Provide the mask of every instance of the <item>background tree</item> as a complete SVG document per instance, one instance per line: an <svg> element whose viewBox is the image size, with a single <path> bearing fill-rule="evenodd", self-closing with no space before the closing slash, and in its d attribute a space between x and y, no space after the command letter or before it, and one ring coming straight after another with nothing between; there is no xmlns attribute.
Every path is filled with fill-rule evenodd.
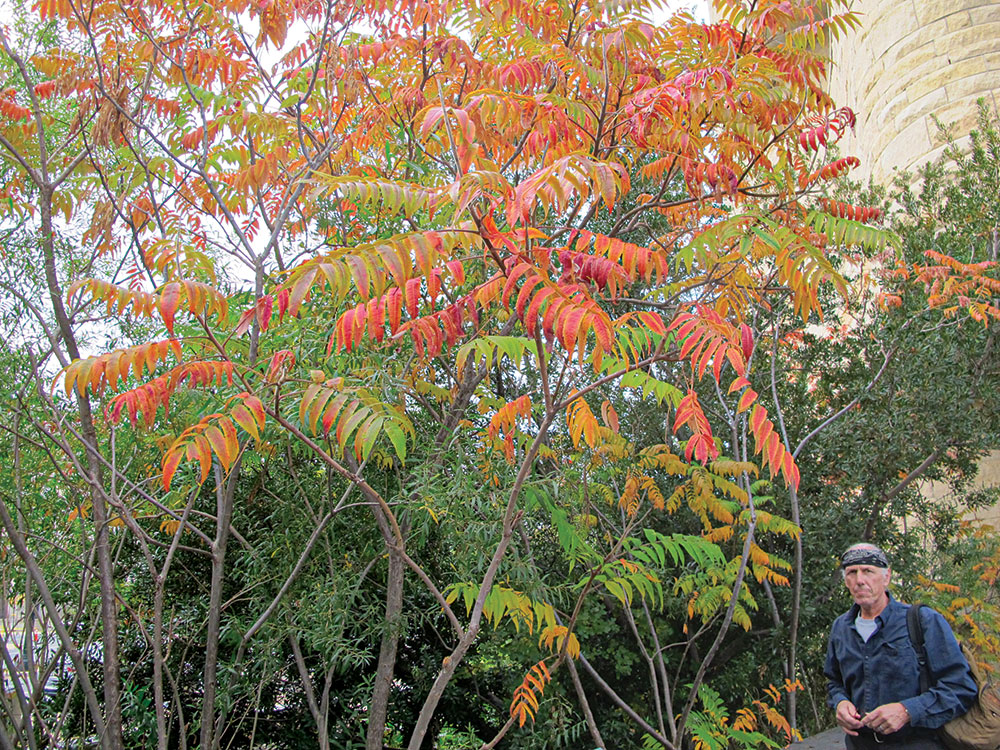
<svg viewBox="0 0 1000 750"><path fill-rule="evenodd" d="M988 587L993 572L961 550L978 544L984 562L990 559L995 532L988 527L977 530L960 520L963 513L996 504L996 490L974 490L979 459L997 445L996 272L993 248L997 206L993 200L969 200L972 184L989 191L998 179L996 115L983 107L969 153L953 148L915 179L902 174L891 191L847 192L858 200L885 204L889 225L902 240L896 253L848 253L842 267L860 292L840 318L798 334L792 326L777 331L773 394L781 403L782 421L790 440L804 479L792 499L791 515L803 525L802 565L797 564L789 622L801 636L802 653L785 652L799 660L815 695L823 694L821 668L827 625L846 605L833 557L828 554L859 540L873 540L891 550L903 600L934 602L987 660L997 660L996 644L985 633L997 630L995 599ZM948 501L930 502L921 487L930 479L951 487ZM802 717L805 725L826 720L819 700L812 718Z"/></svg>

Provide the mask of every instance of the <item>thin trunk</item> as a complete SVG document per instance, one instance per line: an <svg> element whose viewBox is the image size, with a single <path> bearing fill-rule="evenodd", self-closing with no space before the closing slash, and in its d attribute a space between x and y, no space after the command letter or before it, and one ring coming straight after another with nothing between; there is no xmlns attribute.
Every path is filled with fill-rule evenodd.
<svg viewBox="0 0 1000 750"><path fill-rule="evenodd" d="M0 722L0 750L14 750L15 747L4 728L3 722Z"/></svg>
<svg viewBox="0 0 1000 750"><path fill-rule="evenodd" d="M402 611L405 565L396 549L390 548L384 626L378 663L369 711L369 719L366 738L366 750L382 750L384 734L402 620ZM382 512L376 508L377 514Z"/></svg>
<svg viewBox="0 0 1000 750"><path fill-rule="evenodd" d="M573 659L569 657L566 662L577 697L585 718L589 732L597 748L602 749L606 747L596 722Z"/></svg>
<svg viewBox="0 0 1000 750"><path fill-rule="evenodd" d="M24 585L24 595L22 605L22 613L24 619L22 641L20 647L26 675L35 674L32 635L34 631L34 601L31 578L26 575ZM20 441L20 422L21 414L19 410L14 414L13 437L13 457L15 485L15 504L18 531L24 539L28 538L26 523L22 508L23 490L23 480L21 468ZM18 734L26 737L28 746L34 750L36 745L29 706L23 704L21 722L23 732L18 729ZM10 672L11 680L17 690L17 700L23 700L17 681L18 677L12 664L7 664ZM4 663L10 660L5 652ZM5 639L10 636L6 632L2 635ZM7 603L4 598L5 608Z"/></svg>
<svg viewBox="0 0 1000 750"><path fill-rule="evenodd" d="M520 521L522 513L517 510L517 503L540 449L557 414L561 414L566 404L556 404L549 388L548 373L540 330L536 330L535 339L540 367L540 374L546 405L546 413L538 427L538 432L525 454L507 500L503 521L501 538L490 560L480 585L479 592L471 610L468 627L461 633L457 644L450 654L444 657L441 668L422 706L408 744L408 750L420 750L430 726L430 722L445 691L464 657L478 636L486 598L491 590L502 561L510 545L515 527ZM396 548L402 554L402 548Z"/></svg>
<svg viewBox="0 0 1000 750"><path fill-rule="evenodd" d="M158 576L155 581L153 624L153 684L156 722L157 728L157 750L167 750L167 726L165 710L165 696L163 686L164 659L163 648L163 610L165 590L164 589L165 577Z"/></svg>
<svg viewBox="0 0 1000 750"><path fill-rule="evenodd" d="M657 717L657 725L661 734L666 735L663 713L663 705L660 699L660 689L658 676L654 661L641 637L631 607L626 606L623 609L634 638L642 656L646 662L650 683L650 692Z"/></svg>
<svg viewBox="0 0 1000 750"><path fill-rule="evenodd" d="M121 684L117 608L112 558L110 548L107 506L101 489L102 467L97 457L98 445L89 398L86 393L77 393L80 421L80 429L91 481L89 487L95 530L95 544L98 576L101 594L102 656L104 684L105 728L101 738L102 747L108 750L123 750L121 707ZM72 326L63 304L63 296L56 266L52 204L54 189L50 184L42 184L39 197L41 240L44 271L50 299L61 336L70 359L78 359L80 355Z"/></svg>
<svg viewBox="0 0 1000 750"><path fill-rule="evenodd" d="M239 471L238 461L226 482L219 464L215 462L216 494L216 536L212 546L212 557L210 591L206 637L205 664L203 674L203 700L201 722L200 747L204 750L217 750L221 727L216 727L215 703L218 685L218 663L221 628L221 614L225 576L226 551L233 508L233 496Z"/></svg>
<svg viewBox="0 0 1000 750"><path fill-rule="evenodd" d="M480 585L479 593L470 613L470 622L452 652L444 657L441 668L424 702L408 744L408 750L420 750L430 726L430 722L447 687L464 657L476 639L480 630L485 600L492 586L511 541L514 527L519 520L520 514L514 514L515 503L541 442L541 438L550 424L551 420L543 423L538 436L522 465L509 499L501 539L492 557Z"/></svg>
<svg viewBox="0 0 1000 750"><path fill-rule="evenodd" d="M666 668L666 664L663 658L663 652L651 613L645 600L643 600L642 605L651 636L654 645L657 668L662 686L662 696L658 696L658 700L662 700L666 714L670 736L676 736L676 727L673 706L672 694Z"/></svg>
<svg viewBox="0 0 1000 750"><path fill-rule="evenodd" d="M24 689L24 685L17 673L15 665L8 651L4 648L0 654L0 660L10 674L13 690L3 698L5 711L8 719L18 738L26 738L25 744L32 750L37 747L30 723L32 708Z"/></svg>
<svg viewBox="0 0 1000 750"><path fill-rule="evenodd" d="M792 607L790 619L788 655L786 670L788 679L794 684L798 677L797 670L797 645L800 619L801 603L801 596L803 581L802 571L804 562L804 553L801 533L796 536L794 555L794 568L792 590ZM793 729L797 729L797 690L790 690L788 694L788 718L790 725ZM800 529L800 505L796 488L790 486L791 514L791 520Z"/></svg>
<svg viewBox="0 0 1000 750"><path fill-rule="evenodd" d="M751 547L754 542L754 537L756 525L756 512L752 497L748 501L748 508L750 512L750 519L748 524L739 567L736 578L730 593L730 600L717 635L704 658L702 659L692 683L689 695L677 724L678 732L683 734L686 727L687 720L697 700L699 691L708 670L712 663L730 627L744 581L749 561Z"/></svg>
<svg viewBox="0 0 1000 750"><path fill-rule="evenodd" d="M153 682L157 729L157 750L167 750L169 733L166 714L166 697L163 683L166 663L163 647L164 642L163 623L163 615L167 576L175 553L197 495L197 491L192 491L159 573L153 570L155 591L154 596L153 631Z"/></svg>
<svg viewBox="0 0 1000 750"><path fill-rule="evenodd" d="M329 750L330 745L326 714L317 702L311 678L303 656L298 639L294 633L290 632L287 637L293 653L293 657L302 683L307 705L317 727L317 733L319 750Z"/></svg>

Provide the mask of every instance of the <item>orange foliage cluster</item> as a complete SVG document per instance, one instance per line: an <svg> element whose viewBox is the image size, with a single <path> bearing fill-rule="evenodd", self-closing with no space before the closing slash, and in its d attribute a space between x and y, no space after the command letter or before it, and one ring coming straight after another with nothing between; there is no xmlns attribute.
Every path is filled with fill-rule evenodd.
<svg viewBox="0 0 1000 750"><path fill-rule="evenodd" d="M806 210L803 191L859 165L851 155L823 164L823 151L855 124L853 111L835 108L823 88L824 62L817 45L856 23L851 13L817 12L809 3L720 3L720 21L704 25L681 13L657 27L633 12L595 2L567 7L556 0L363 2L353 9L301 0L211 0L197 26L172 0L144 0L126 8L97 2L85 23L101 54L91 58L59 48L37 55L36 101L66 99L92 119L97 143L142 154L120 198L95 211L91 233L105 252L119 252L136 238L145 249L126 285L89 278L70 287L70 299L102 300L107 312L159 318L170 335L181 312L205 325L210 315L231 334L267 333L316 306L333 306L326 354L408 344L422 366L514 317L520 331L599 373L610 356L624 373L652 355L690 361L691 378L744 377L753 345L743 320L751 305L788 291L804 319L818 309L817 285L838 278L823 256L828 242L870 240L844 235L844 221L876 221L879 211L823 200L819 212ZM280 267L230 327L227 296L202 277L213 224L223 224L242 257L275 257ZM795 483L794 466L748 386L737 389L768 467ZM679 401L676 425L691 428L687 455L703 462L717 454L710 426L693 390ZM119 388L123 363L144 361L147 353L106 355L67 371L70 385ZM174 375L118 396L133 417L165 403L181 379ZM0 95L0 125L24 129L37 111L13 88ZM45 0L37 11L78 33L82 21L70 0ZM644 234L644 214L670 217L680 224ZM279 50L273 73L259 63L265 48ZM163 281L155 291L141 288L143 268ZM290 244L303 250L289 268L279 254ZM941 292L963 304L968 292L954 284ZM672 307L644 304L642 295L675 299ZM362 18L372 31L368 36L346 32ZM683 186L687 197L666 199L668 186ZM288 37L296 23L306 30L299 40ZM281 365L292 379L298 366L286 360ZM256 38L243 32L248 20L257 25ZM700 248L688 261L679 246Z"/></svg>

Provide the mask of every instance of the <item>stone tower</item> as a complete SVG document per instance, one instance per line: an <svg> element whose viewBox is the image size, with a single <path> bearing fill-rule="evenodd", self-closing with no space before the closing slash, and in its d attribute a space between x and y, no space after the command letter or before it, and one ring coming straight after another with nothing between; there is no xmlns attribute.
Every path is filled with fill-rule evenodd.
<svg viewBox="0 0 1000 750"><path fill-rule="evenodd" d="M853 8L861 14L861 29L842 36L830 53L834 64L829 85L835 102L852 107L859 117L855 133L841 141L842 153L857 155L863 163L852 175L856 178L872 177L883 184L892 178L894 167L911 171L940 154L943 147L931 115L935 115L944 123L956 123L955 134L967 133L975 124L976 100L983 96L992 107L1000 109L1000 0L855 0Z"/></svg>
<svg viewBox="0 0 1000 750"><path fill-rule="evenodd" d="M954 124L954 135L967 134L976 124L976 100L983 97L995 111L1000 111L1000 0L854 0L853 9L861 14L861 28L843 36L830 51L833 63L829 89L837 106L850 106L858 115L856 131L840 141L842 153L857 155L863 163L851 176L863 180L870 176L883 185L892 180L894 168L913 172L924 163L939 156L944 148L931 115L948 125ZM976 487L1000 486L1000 450L994 450L981 461ZM943 499L949 495L946 485L926 482L921 490L930 498ZM1000 505L970 515L1000 525Z"/></svg>

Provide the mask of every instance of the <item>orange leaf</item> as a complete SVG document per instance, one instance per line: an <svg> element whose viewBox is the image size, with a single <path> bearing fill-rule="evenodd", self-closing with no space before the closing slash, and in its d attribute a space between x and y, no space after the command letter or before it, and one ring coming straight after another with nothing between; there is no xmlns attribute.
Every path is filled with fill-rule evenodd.
<svg viewBox="0 0 1000 750"><path fill-rule="evenodd" d="M211 471L212 459L211 447L207 439L202 435L198 434L194 435L187 447L186 456L188 460L198 460L200 467L200 476L199 480L201 484L207 479Z"/></svg>
<svg viewBox="0 0 1000 750"><path fill-rule="evenodd" d="M747 409L756 401L758 395L752 388L747 388L742 395L737 408L737 412L741 413Z"/></svg>
<svg viewBox="0 0 1000 750"><path fill-rule="evenodd" d="M173 477L184 455L184 451L180 449L171 449L165 456L162 463L163 483L164 489L169 491Z"/></svg>
<svg viewBox="0 0 1000 750"><path fill-rule="evenodd" d="M746 377L740 376L735 379L731 384L728 390L728 393L731 394L735 391L746 387L750 385L750 381Z"/></svg>
<svg viewBox="0 0 1000 750"><path fill-rule="evenodd" d="M322 421L323 434L325 438L329 433L336 418L342 407L349 397L348 393L342 393L337 396L327 407L323 414Z"/></svg>
<svg viewBox="0 0 1000 750"><path fill-rule="evenodd" d="M615 433L619 433L619 421L617 413L610 401L604 400L602 403L602 416L605 422Z"/></svg>
<svg viewBox="0 0 1000 750"><path fill-rule="evenodd" d="M229 450L230 447L225 437L219 427L211 424L205 431L204 436L208 441L223 468L228 471L232 463L234 457Z"/></svg>

